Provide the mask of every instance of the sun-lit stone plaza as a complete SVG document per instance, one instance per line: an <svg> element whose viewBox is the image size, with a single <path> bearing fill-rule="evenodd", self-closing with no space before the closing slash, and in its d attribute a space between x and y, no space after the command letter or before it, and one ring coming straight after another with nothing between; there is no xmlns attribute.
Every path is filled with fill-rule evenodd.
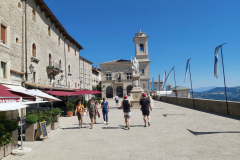
<svg viewBox="0 0 240 160"><path fill-rule="evenodd" d="M32 152L22 156L8 156L3 160L41 160L56 159L60 160L67 159L156 159L160 159L193 160L197 159L208 160L238 160L240 156L240 142L240 125L238 120L216 115L194 110L178 106L157 101L154 101L154 107L151 113L151 127L143 127L143 121L140 109L132 109L132 114L130 130L124 130L124 120L122 110L116 108L113 100L108 100L110 103L109 122L108 126L103 124L102 116L96 120L98 124L94 125L92 130L90 130L90 122L89 117L83 117L84 129L78 129L77 117L64 117L60 118L61 128L50 132L49 138L44 141L28 142L24 142L24 146L32 148Z"/></svg>

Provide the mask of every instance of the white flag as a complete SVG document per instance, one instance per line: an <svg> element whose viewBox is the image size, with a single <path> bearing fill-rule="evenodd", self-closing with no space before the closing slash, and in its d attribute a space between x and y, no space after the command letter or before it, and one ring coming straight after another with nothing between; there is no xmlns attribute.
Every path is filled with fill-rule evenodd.
<svg viewBox="0 0 240 160"><path fill-rule="evenodd" d="M214 54L215 58L214 63L214 77L218 78L218 54L217 53L220 47L221 49L222 45L227 44L225 43L221 45L219 45L219 46L215 48L215 53Z"/></svg>

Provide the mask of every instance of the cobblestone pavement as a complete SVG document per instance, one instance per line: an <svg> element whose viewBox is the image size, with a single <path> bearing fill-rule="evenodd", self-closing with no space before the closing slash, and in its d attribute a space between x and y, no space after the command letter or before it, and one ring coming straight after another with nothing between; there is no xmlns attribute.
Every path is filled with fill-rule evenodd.
<svg viewBox="0 0 240 160"><path fill-rule="evenodd" d="M91 131L89 124L90 122L89 117L84 117L84 129L78 129L77 117L64 117L60 118L61 127L49 134L49 138L44 142L40 141L34 142L24 142L24 146L32 148L32 152L22 156L16 156L10 155L3 160L47 160L52 159L56 160L75 159L103 159L157 159L196 160L200 159L205 160L240 160L240 124L238 120L198 111L182 107L161 102L154 101L155 106L151 114L151 127L143 127L143 122L141 113L139 109L132 109L131 130L124 130L124 120L122 110L116 108L113 100L109 100L111 108L109 114L109 125L103 125L102 114L100 119L97 119L98 124L95 125Z"/></svg>

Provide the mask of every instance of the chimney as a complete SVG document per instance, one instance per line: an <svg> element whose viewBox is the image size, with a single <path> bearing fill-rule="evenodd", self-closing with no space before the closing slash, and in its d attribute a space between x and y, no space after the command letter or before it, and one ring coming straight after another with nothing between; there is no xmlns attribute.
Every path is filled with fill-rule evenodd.
<svg viewBox="0 0 240 160"><path fill-rule="evenodd" d="M96 71L98 71L97 64L96 66Z"/></svg>

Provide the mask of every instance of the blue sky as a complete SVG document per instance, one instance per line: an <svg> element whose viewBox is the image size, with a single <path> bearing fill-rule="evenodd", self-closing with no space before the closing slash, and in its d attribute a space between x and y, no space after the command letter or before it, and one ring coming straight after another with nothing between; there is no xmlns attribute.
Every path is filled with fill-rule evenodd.
<svg viewBox="0 0 240 160"><path fill-rule="evenodd" d="M157 78L159 73L162 79L164 71L169 72L175 65L177 85L190 87L189 75L187 82L184 84L184 77L187 58L192 58L190 62L193 82L193 88L212 86L223 86L223 81L220 51L219 54L219 78L215 79L213 71L214 57L214 49L219 45L226 42L227 44L223 46L223 51L227 87L240 86L240 62L240 0L153 0L149 1L143 0L80 0L67 0L49 1L45 0L46 3L64 27L68 27L67 32L82 45L84 49L79 54L97 65L102 62L120 59L130 59L135 53L133 38L140 28L149 38L148 48L149 46L150 71L151 77ZM174 85L173 73L169 80L169 84Z"/></svg>

